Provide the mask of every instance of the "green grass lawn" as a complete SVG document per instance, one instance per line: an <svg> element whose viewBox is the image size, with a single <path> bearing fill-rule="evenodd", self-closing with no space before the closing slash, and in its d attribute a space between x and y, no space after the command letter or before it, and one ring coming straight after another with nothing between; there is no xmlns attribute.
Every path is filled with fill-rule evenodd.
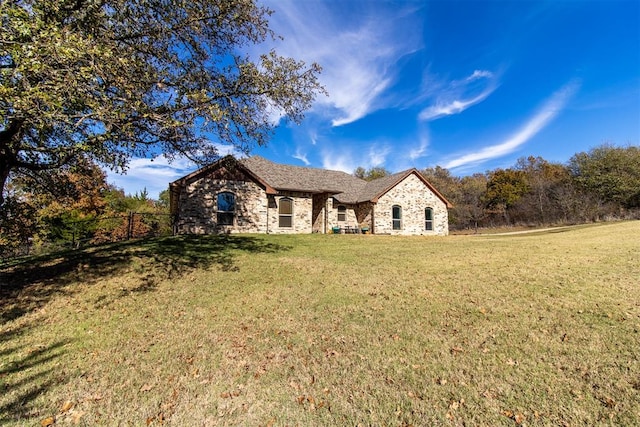
<svg viewBox="0 0 640 427"><path fill-rule="evenodd" d="M402 237L366 235L243 236L180 237L130 242L0 265L0 424L5 425L202 425L300 426L323 425L638 425L640 421L640 222L636 221L504 236Z"/></svg>

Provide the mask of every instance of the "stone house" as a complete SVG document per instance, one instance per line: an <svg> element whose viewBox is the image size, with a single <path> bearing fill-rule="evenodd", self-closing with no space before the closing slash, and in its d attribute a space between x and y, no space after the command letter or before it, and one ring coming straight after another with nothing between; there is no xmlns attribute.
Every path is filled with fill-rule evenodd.
<svg viewBox="0 0 640 427"><path fill-rule="evenodd" d="M170 203L177 233L331 233L335 231L407 235L448 235L448 209L452 205L414 168L368 182L344 172L277 164L259 156L239 159L228 156L170 183Z"/></svg>

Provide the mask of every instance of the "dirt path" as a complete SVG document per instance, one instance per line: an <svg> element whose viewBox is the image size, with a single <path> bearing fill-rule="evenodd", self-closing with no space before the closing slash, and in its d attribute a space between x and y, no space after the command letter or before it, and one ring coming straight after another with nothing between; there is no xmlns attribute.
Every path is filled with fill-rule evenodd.
<svg viewBox="0 0 640 427"><path fill-rule="evenodd" d="M493 236L508 235L527 234L528 233L543 232L555 230L559 230L568 229L572 228L572 226L561 226L559 227L555 227L536 229L518 231L510 232L506 232L491 234L479 234L482 235L489 235Z"/></svg>

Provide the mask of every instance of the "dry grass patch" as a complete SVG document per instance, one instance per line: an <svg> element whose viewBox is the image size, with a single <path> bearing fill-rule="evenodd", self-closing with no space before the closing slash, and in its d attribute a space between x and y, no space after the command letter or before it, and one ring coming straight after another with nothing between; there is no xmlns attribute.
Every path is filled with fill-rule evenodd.
<svg viewBox="0 0 640 427"><path fill-rule="evenodd" d="M637 424L640 419L640 307L639 222L627 222L529 235L497 236L452 236L444 238L341 235L184 237L117 245L2 267L2 326L0 330L0 424L32 425L52 416L55 422L94 425L514 425Z"/></svg>

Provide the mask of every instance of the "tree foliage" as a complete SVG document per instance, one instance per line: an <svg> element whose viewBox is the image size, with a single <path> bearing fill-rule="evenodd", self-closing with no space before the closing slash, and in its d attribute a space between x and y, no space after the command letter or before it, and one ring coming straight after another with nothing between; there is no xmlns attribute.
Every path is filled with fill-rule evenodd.
<svg viewBox="0 0 640 427"><path fill-rule="evenodd" d="M575 154L567 164L549 162L541 157L532 156L520 158L512 168L498 169L463 177L453 176L448 170L438 166L425 169L420 172L454 205L449 211L449 221L451 229L475 229L486 226L539 225L581 223L611 218L640 218L640 148L635 146L621 147L605 144L587 152Z"/></svg>
<svg viewBox="0 0 640 427"><path fill-rule="evenodd" d="M373 167L369 169L366 169L362 167L358 167L354 170L353 175L359 178L367 181L371 181L380 178L390 175L391 173L382 167Z"/></svg>
<svg viewBox="0 0 640 427"><path fill-rule="evenodd" d="M497 169L489 173L486 191L484 198L487 208L496 213L502 214L508 221L508 212L527 192L529 188L527 184L525 172L509 168L507 169Z"/></svg>
<svg viewBox="0 0 640 427"><path fill-rule="evenodd" d="M568 168L577 185L585 192L593 193L606 203L620 204L626 208L640 208L640 147L635 146L623 147L616 147L609 144L605 144L594 148L587 152L576 153L569 161Z"/></svg>
<svg viewBox="0 0 640 427"><path fill-rule="evenodd" d="M106 205L104 197L106 191L109 187L106 182L106 175L99 167L83 158L79 158L72 166L68 165L56 170L29 170L10 182L8 194L0 216L0 229L4 238L0 242L0 254L4 254L19 251L27 245L37 246L44 242L50 243L67 239L71 223L93 219L104 212Z"/></svg>
<svg viewBox="0 0 640 427"><path fill-rule="evenodd" d="M530 156L526 158L519 158L514 169L523 172L528 190L522 197L519 204L520 216L530 222L533 216L533 222L544 224L551 218L568 217L569 213L566 209L568 205L566 198L573 199L570 195L571 178L566 167L557 163L551 163L540 157Z"/></svg>
<svg viewBox="0 0 640 427"><path fill-rule="evenodd" d="M142 235L170 233L171 222L167 203L153 200L145 189L133 195L125 195L124 191L107 183L105 172L87 159L81 158L72 165L67 165L57 170L28 171L9 182L5 204L0 211L0 257L12 256L35 251L55 249L62 246L67 247L84 243L97 243L122 240Z"/></svg>
<svg viewBox="0 0 640 427"><path fill-rule="evenodd" d="M7 179L22 172L57 168L83 156L118 170L124 169L130 157L161 153L169 157L182 155L199 162L211 161L217 155L216 144L227 144L246 151L253 144L264 145L272 134L275 116L279 115L298 122L318 92L324 92L317 79L321 68L316 64L308 65L270 51L257 58L250 58L241 50L275 36L268 27L269 10L246 0L4 0L0 4L2 31L0 38L0 206L3 201Z"/></svg>

